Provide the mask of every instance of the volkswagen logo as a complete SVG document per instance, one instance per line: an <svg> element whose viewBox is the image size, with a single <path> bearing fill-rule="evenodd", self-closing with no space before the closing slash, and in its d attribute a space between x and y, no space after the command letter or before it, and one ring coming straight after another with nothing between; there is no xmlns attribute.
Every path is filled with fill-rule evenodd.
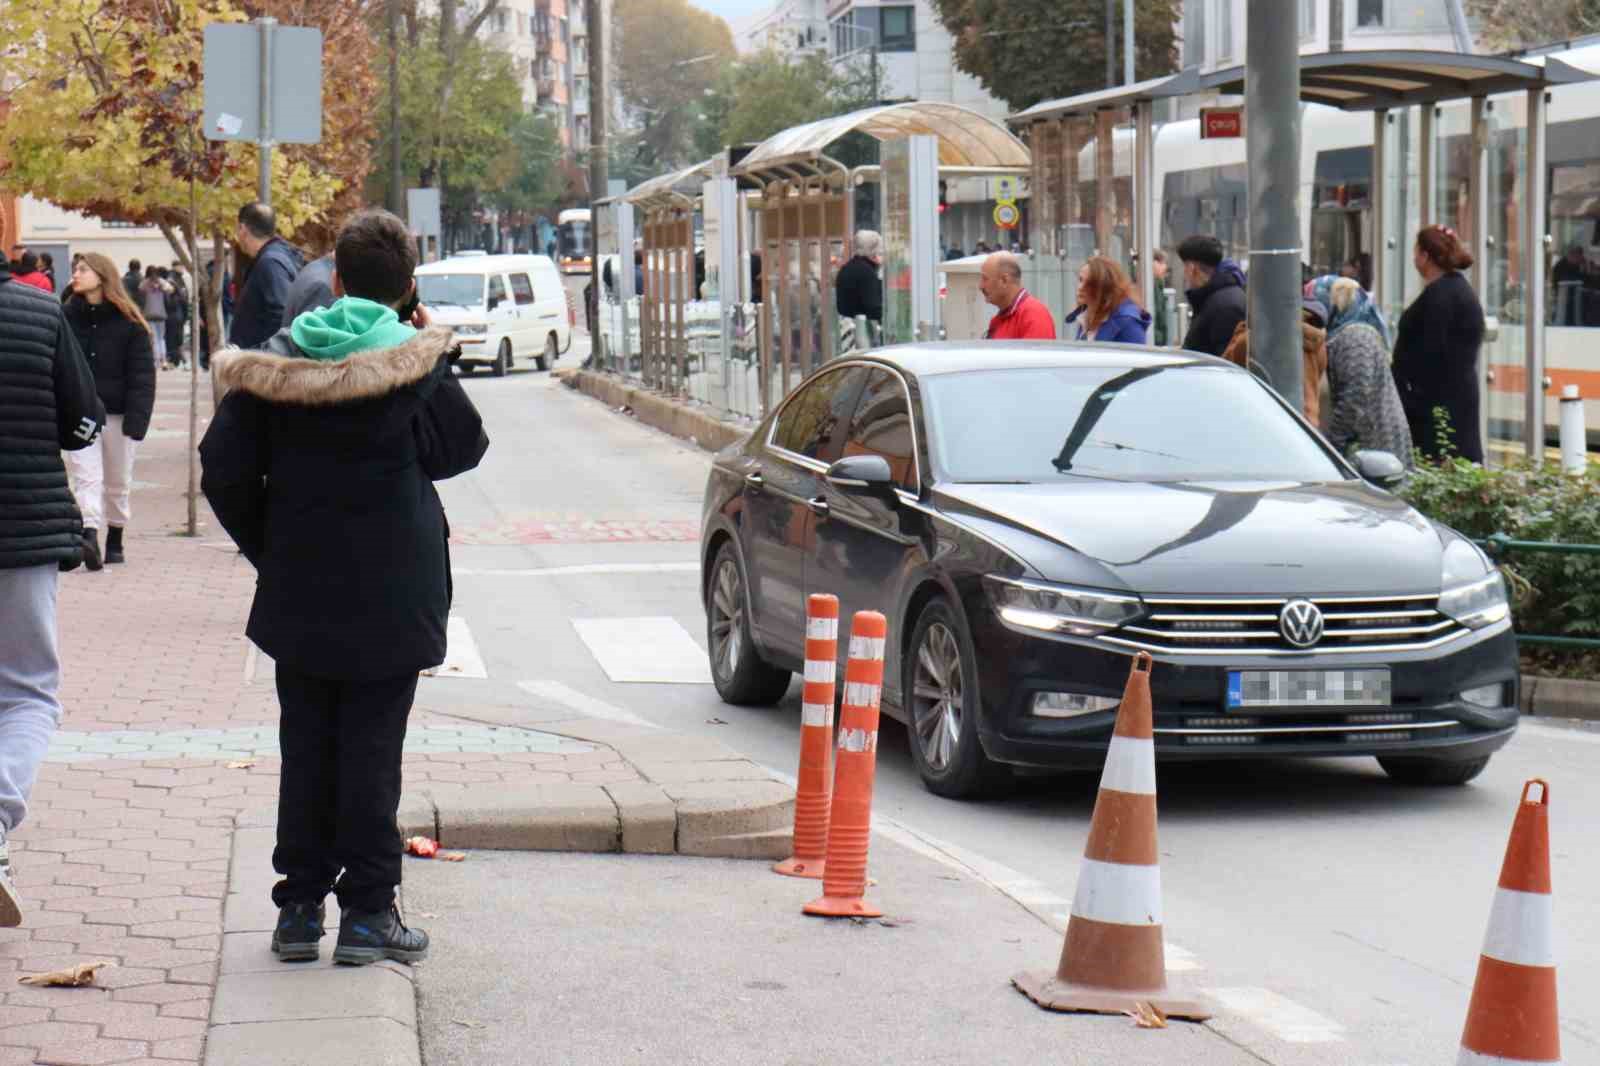
<svg viewBox="0 0 1600 1066"><path fill-rule="evenodd" d="M1308 600L1298 599L1289 602L1282 608L1279 618L1279 629L1285 640L1296 648L1309 648L1315 646L1322 638L1324 631L1324 618L1319 608Z"/></svg>

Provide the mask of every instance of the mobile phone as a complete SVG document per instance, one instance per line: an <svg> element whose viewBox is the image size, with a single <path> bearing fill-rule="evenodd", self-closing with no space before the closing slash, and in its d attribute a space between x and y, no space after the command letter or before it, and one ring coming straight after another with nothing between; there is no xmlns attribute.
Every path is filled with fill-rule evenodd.
<svg viewBox="0 0 1600 1066"><path fill-rule="evenodd" d="M414 316L420 304L420 297L417 289L414 285L411 293L406 302L397 309L398 318L403 323L409 323Z"/></svg>

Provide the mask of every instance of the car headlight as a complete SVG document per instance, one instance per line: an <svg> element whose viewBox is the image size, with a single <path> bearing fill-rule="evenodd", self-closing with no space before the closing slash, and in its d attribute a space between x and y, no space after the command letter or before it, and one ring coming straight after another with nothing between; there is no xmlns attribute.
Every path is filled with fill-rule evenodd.
<svg viewBox="0 0 1600 1066"><path fill-rule="evenodd" d="M1142 618L1144 606L1136 596L998 577L991 574L985 582L990 599L1003 621L1011 625L1047 632L1058 632L1090 637Z"/></svg>
<svg viewBox="0 0 1600 1066"><path fill-rule="evenodd" d="M1509 616L1510 608L1503 577L1477 548L1464 540L1456 540L1449 545L1442 560L1441 593L1438 602L1438 611L1473 630L1499 622Z"/></svg>
<svg viewBox="0 0 1600 1066"><path fill-rule="evenodd" d="M467 324L465 325L457 325L450 327L453 331L459 335L468 336L486 335L486 326L482 324Z"/></svg>

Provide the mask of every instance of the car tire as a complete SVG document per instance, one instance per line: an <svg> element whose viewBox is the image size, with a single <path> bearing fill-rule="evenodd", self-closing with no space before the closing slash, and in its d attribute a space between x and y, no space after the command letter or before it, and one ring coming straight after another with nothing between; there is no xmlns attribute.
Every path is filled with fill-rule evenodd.
<svg viewBox="0 0 1600 1066"><path fill-rule="evenodd" d="M773 706L782 699L790 686L792 672L770 665L762 659L751 637L749 603L744 575L733 546L730 541L721 546L712 565L706 603L707 643L714 684L723 702L741 706Z"/></svg>
<svg viewBox="0 0 1600 1066"><path fill-rule="evenodd" d="M508 374L512 360L512 351L510 339L503 339L497 352L495 360L492 366L492 372L494 377L503 377Z"/></svg>
<svg viewBox="0 0 1600 1066"><path fill-rule="evenodd" d="M916 621L901 674L912 760L927 790L947 798L974 798L996 792L1012 778L1009 768L990 759L982 748L977 729L979 701L975 651L965 622L941 595L926 603Z"/></svg>
<svg viewBox="0 0 1600 1066"><path fill-rule="evenodd" d="M1478 776L1488 765L1491 757L1483 756L1475 759L1455 760L1393 756L1395 757L1378 757L1377 761L1389 777L1402 784L1418 786L1447 787L1464 785Z"/></svg>
<svg viewBox="0 0 1600 1066"><path fill-rule="evenodd" d="M536 368L541 371L547 371L555 360L559 358L558 342L555 333L550 333L547 337L542 353L536 357L535 362Z"/></svg>

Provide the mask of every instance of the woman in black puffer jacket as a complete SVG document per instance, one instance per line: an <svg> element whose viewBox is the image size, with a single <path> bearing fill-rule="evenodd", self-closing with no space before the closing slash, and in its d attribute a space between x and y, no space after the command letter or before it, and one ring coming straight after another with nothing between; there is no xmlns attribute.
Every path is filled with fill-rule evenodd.
<svg viewBox="0 0 1600 1066"><path fill-rule="evenodd" d="M102 254L88 253L78 264L71 279L74 295L65 308L66 319L93 370L97 389L108 415L105 429L93 446L66 455L75 493L84 521L84 562L89 570L100 570L102 562L98 533L103 518L109 521L103 562L124 562L123 531L131 517L130 499L137 442L143 440L149 428L155 396L155 360L150 327L130 301L114 263Z"/></svg>

